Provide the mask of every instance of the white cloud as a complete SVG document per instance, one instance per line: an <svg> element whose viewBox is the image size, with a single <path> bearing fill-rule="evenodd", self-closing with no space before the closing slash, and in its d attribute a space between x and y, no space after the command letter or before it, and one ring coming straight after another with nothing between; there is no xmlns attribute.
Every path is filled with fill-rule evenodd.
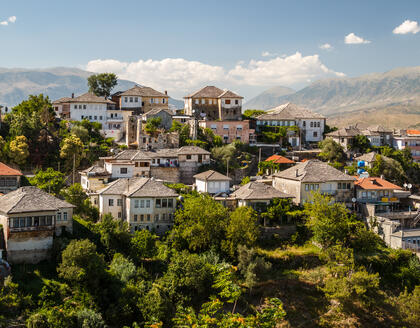
<svg viewBox="0 0 420 328"><path fill-rule="evenodd" d="M279 55L276 53L271 53L267 51L263 51L261 55L261 56L266 57L273 57Z"/></svg>
<svg viewBox="0 0 420 328"><path fill-rule="evenodd" d="M16 21L16 16L10 16L8 19L0 22L0 25L5 26L9 25L9 23L15 23Z"/></svg>
<svg viewBox="0 0 420 328"><path fill-rule="evenodd" d="M321 45L320 44L319 48L325 50L331 50L333 49L333 45L332 47L329 43L326 43Z"/></svg>
<svg viewBox="0 0 420 328"><path fill-rule="evenodd" d="M180 58L168 58L160 60L140 60L136 62L122 62L112 59L99 59L88 62L85 69L92 72L112 72L122 79L127 79L143 85L149 86L159 90L168 90L171 96L180 97L206 85L218 85L222 88L229 88L241 86L273 86L278 85L291 86L308 82L322 77L333 76L344 76L344 74L328 69L320 60L318 55L304 56L297 52L284 58L280 57L260 61L252 60L247 63L240 61L232 69L226 69L220 66L215 66L195 61L190 61Z"/></svg>
<svg viewBox="0 0 420 328"><path fill-rule="evenodd" d="M402 24L395 28L393 31L394 34L406 34L410 33L415 34L419 32L420 32L420 28L417 21L415 21L405 20Z"/></svg>
<svg viewBox="0 0 420 328"><path fill-rule="evenodd" d="M321 77L330 76L343 76L343 73L335 72L327 68L320 60L317 54L310 56L303 56L297 51L296 53L284 58L278 57L265 61L261 61L251 60L247 66L241 65L237 65L228 72L228 78L238 84L257 86L260 85L283 85L288 86L314 80Z"/></svg>
<svg viewBox="0 0 420 328"><path fill-rule="evenodd" d="M363 39L363 38L358 36L353 33L351 33L346 36L345 37L345 43L348 44L366 44L371 43L371 41Z"/></svg>

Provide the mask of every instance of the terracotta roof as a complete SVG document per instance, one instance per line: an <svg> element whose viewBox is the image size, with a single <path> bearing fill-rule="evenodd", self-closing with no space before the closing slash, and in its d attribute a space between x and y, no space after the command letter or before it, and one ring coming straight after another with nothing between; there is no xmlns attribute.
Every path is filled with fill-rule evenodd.
<svg viewBox="0 0 420 328"><path fill-rule="evenodd" d="M88 92L86 93L74 98L68 98L71 99L67 102L72 103L99 103L114 104L116 103L112 101L103 97L99 97L95 95L95 94L91 92Z"/></svg>
<svg viewBox="0 0 420 328"><path fill-rule="evenodd" d="M238 199L249 200L268 200L276 198L293 198L294 196L284 193L267 184L259 182L250 182L245 185L241 187L231 194L230 197Z"/></svg>
<svg viewBox="0 0 420 328"><path fill-rule="evenodd" d="M264 161L266 162L271 161L278 164L294 164L295 162L283 156L279 155L273 155L269 157Z"/></svg>
<svg viewBox="0 0 420 328"><path fill-rule="evenodd" d="M229 90L223 90L218 88L214 86L207 86L183 98L190 98L194 97L199 98L244 98L240 96Z"/></svg>
<svg viewBox="0 0 420 328"><path fill-rule="evenodd" d="M20 176L24 175L19 171L20 170L14 169L1 162L0 163L0 176Z"/></svg>
<svg viewBox="0 0 420 328"><path fill-rule="evenodd" d="M0 212L7 214L11 214L29 212L54 211L63 208L70 208L75 206L54 196L53 196L42 190L34 186L25 186L0 197Z"/></svg>
<svg viewBox="0 0 420 328"><path fill-rule="evenodd" d="M305 119L311 119L309 118L318 119L324 119L325 117L317 113L315 113L307 109L292 103L287 103L268 110L263 114L256 116L257 120L284 120Z"/></svg>
<svg viewBox="0 0 420 328"><path fill-rule="evenodd" d="M273 174L274 177L282 178L292 180L304 182L312 182L316 183L334 181L354 181L355 178L344 173L338 170L326 163L316 159L312 159L305 162L301 162L292 167L277 173Z"/></svg>
<svg viewBox="0 0 420 328"><path fill-rule="evenodd" d="M131 96L150 97L162 97L169 98L169 96L154 89L149 87L141 86L134 86L134 87L128 90L121 93L120 96Z"/></svg>
<svg viewBox="0 0 420 328"><path fill-rule="evenodd" d="M355 183L356 186L362 189L373 190L380 190L385 189L390 190L388 189L395 190L402 190L402 188L386 180L379 177L370 177L368 178L359 178Z"/></svg>
<svg viewBox="0 0 420 328"><path fill-rule="evenodd" d="M407 135L420 135L420 130L409 129L407 130L406 131Z"/></svg>
<svg viewBox="0 0 420 328"><path fill-rule="evenodd" d="M333 137L354 137L358 135L361 135L362 133L357 127L349 126L351 127L342 128L332 132L326 134L326 136Z"/></svg>
<svg viewBox="0 0 420 328"><path fill-rule="evenodd" d="M155 180L152 178L137 177L133 178L121 178L111 183L106 187L97 192L98 194L107 195L124 195L128 197L176 197L179 195L172 189L167 187L161 182Z"/></svg>
<svg viewBox="0 0 420 328"><path fill-rule="evenodd" d="M232 179L220 173L212 170L208 170L208 171L203 172L195 175L193 176L195 179L207 181L229 181Z"/></svg>

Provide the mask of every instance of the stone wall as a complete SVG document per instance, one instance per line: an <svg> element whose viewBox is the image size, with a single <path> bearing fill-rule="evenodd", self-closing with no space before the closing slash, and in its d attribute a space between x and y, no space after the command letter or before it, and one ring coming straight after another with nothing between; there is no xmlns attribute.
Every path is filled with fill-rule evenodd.
<svg viewBox="0 0 420 328"><path fill-rule="evenodd" d="M199 166L197 162L180 162L180 168L179 166L180 174L180 182L184 183L185 184L190 184L190 185L194 183L194 179L193 176L198 173L198 168Z"/></svg>
<svg viewBox="0 0 420 328"><path fill-rule="evenodd" d="M156 179L164 180L164 181L176 183L177 183L181 182L186 183L181 180L181 175L180 168L174 167L165 167L151 166L150 169L150 176Z"/></svg>

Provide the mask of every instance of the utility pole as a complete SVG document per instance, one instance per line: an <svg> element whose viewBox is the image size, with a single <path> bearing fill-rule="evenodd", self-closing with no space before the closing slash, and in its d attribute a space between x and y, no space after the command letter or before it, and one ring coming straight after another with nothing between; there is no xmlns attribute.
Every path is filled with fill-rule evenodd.
<svg viewBox="0 0 420 328"><path fill-rule="evenodd" d="M229 178L229 157L227 160L227 174L226 174Z"/></svg>
<svg viewBox="0 0 420 328"><path fill-rule="evenodd" d="M73 154L73 172L72 176L73 174L72 179L74 185L75 182L75 154Z"/></svg>
<svg viewBox="0 0 420 328"><path fill-rule="evenodd" d="M261 146L259 149L259 154L258 163L262 162L261 161Z"/></svg>

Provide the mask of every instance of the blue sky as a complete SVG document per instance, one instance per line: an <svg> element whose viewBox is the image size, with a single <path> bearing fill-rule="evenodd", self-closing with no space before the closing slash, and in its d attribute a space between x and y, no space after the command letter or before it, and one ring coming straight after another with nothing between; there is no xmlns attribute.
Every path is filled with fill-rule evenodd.
<svg viewBox="0 0 420 328"><path fill-rule="evenodd" d="M179 97L206 84L216 84L222 88L230 88L249 97L270 86L281 85L300 88L317 79L326 77L355 76L372 72L383 72L396 67L420 65L420 36L416 22L420 21L420 1L244 1L143 1L121 0L48 1L0 0L0 67L23 67L34 68L60 66L87 68L93 71L113 71L122 77L163 90L169 90L174 96ZM346 44L345 39L350 33L354 33L353 41L366 42ZM410 20L397 34L392 32L406 20ZM327 42L331 49L320 49Z"/></svg>

